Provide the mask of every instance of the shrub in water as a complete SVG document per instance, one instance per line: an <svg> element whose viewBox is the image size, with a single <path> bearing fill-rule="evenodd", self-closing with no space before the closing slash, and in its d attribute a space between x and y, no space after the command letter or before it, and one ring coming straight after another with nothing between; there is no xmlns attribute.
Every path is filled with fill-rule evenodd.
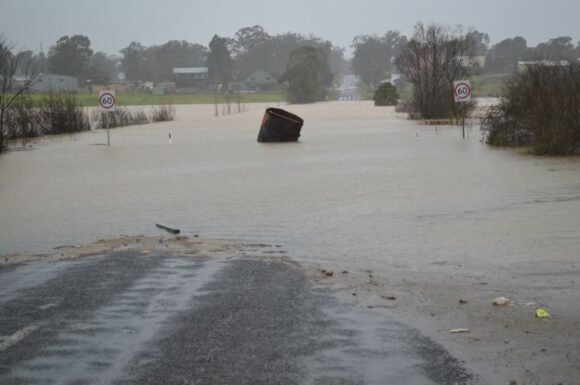
<svg viewBox="0 0 580 385"><path fill-rule="evenodd" d="M530 66L525 71L516 73L507 82L504 93L499 105L490 108L482 120L482 128L486 133L486 143L493 145L510 145L514 146L531 145L535 154L570 154L580 152L580 64L565 65L553 62L539 62Z"/></svg>
<svg viewBox="0 0 580 385"><path fill-rule="evenodd" d="M375 106L392 106L397 105L399 97L397 90L395 86L389 82L384 82L375 90L373 98Z"/></svg>

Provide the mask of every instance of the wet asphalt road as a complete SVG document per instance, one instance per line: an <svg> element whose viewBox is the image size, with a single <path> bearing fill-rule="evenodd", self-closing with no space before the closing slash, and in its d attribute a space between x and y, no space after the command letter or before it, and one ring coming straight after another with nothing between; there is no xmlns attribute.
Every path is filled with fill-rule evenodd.
<svg viewBox="0 0 580 385"><path fill-rule="evenodd" d="M442 348L415 330L382 314L341 302L332 291L315 286L300 272L284 264L253 260L197 259L158 254L142 255L138 252L126 251L74 261L4 267L0 269L0 384L124 384L322 384L469 384L479 382Z"/></svg>

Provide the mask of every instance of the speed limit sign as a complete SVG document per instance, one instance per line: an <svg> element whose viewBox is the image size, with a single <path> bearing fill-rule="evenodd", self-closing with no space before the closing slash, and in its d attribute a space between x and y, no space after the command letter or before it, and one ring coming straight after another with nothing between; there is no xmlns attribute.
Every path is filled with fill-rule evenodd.
<svg viewBox="0 0 580 385"><path fill-rule="evenodd" d="M99 96L99 104L101 108L101 110L106 111L114 111L116 103L115 92L111 90L106 90L104 91L100 91Z"/></svg>
<svg viewBox="0 0 580 385"><path fill-rule="evenodd" d="M462 80L458 81L454 81L454 96L455 102L469 102L471 98L472 90L469 80Z"/></svg>

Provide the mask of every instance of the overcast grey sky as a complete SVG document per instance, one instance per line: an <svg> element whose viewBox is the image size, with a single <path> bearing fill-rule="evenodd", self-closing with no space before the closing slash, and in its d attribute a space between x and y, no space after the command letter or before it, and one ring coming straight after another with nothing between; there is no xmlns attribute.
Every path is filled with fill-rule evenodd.
<svg viewBox="0 0 580 385"><path fill-rule="evenodd" d="M185 40L206 45L214 34L232 37L238 29L247 26L260 25L271 34L290 31L305 34L310 33L331 41L336 45L348 48L356 35L377 33L382 34L389 30L398 30L409 36L417 21L460 24L488 33L493 44L508 37L523 35L531 46L557 36L571 36L576 44L580 37L580 0L361 0L357 1L333 0L250 0L244 1L222 0L0 0L0 32L18 48L38 51L42 43L45 52L62 35L84 34L90 38L93 50L115 54L132 41L138 41L145 45L160 44L172 39Z"/></svg>

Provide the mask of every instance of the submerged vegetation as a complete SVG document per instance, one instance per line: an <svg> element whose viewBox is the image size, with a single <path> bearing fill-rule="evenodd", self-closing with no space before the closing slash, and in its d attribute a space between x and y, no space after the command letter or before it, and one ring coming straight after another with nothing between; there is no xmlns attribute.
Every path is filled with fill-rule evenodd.
<svg viewBox="0 0 580 385"><path fill-rule="evenodd" d="M151 123L155 122L170 121L174 119L175 110L173 106L168 104L156 106L152 106L148 113L141 108L118 107L114 112L106 112L94 110L91 116L75 95L66 93L52 93L32 98L25 94L20 96L4 113L4 121L3 134L6 139L24 139L50 135L74 133L91 130L91 119L95 128L110 128ZM0 151L6 150L6 145Z"/></svg>
<svg viewBox="0 0 580 385"><path fill-rule="evenodd" d="M23 96L18 99L6 110L4 126L6 137L10 139L29 138L40 136L86 131L90 129L89 118L83 106L78 101L74 95L62 93L47 94L43 98L34 100Z"/></svg>
<svg viewBox="0 0 580 385"><path fill-rule="evenodd" d="M487 133L486 142L491 145L500 146L531 146L533 154L551 154L558 155L580 153L580 64L563 65L551 62L540 63L528 66L526 70L514 73L505 86L505 90L499 105L490 108L482 120L482 129Z"/></svg>
<svg viewBox="0 0 580 385"><path fill-rule="evenodd" d="M398 104L399 95L395 86L389 82L384 82L378 87L374 93L373 98L375 106L394 106Z"/></svg>
<svg viewBox="0 0 580 385"><path fill-rule="evenodd" d="M148 115L143 109L130 109L126 107L119 107L112 111L106 111L94 110L92 118L95 123L96 128L111 128L128 126L133 125L141 125L156 122L171 121L174 119L175 111L174 107L170 105L152 106Z"/></svg>

